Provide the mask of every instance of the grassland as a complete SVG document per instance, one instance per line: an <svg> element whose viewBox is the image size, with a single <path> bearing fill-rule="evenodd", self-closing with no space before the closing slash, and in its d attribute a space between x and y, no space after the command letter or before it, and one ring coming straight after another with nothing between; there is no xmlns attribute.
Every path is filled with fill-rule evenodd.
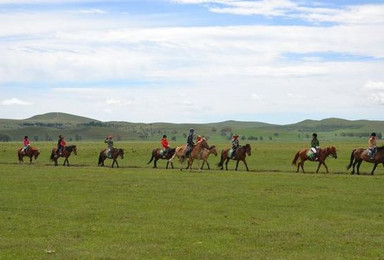
<svg viewBox="0 0 384 260"><path fill-rule="evenodd" d="M55 143L35 143L41 150L41 156L31 165L27 164L17 165L16 151L20 143L0 143L0 259L39 259L43 258L74 259L117 258L141 259L145 258L178 259L182 258L235 259L253 258L260 259L384 259L382 243L384 239L384 205L381 200L384 183L384 170L379 166L374 177L369 175L372 165L362 163L362 176L351 176L345 169L352 148L362 145L356 142L324 142L321 146L335 145L338 149L338 159L328 158L329 175L322 167L319 174L314 173L317 164L306 163L307 174L297 173L291 163L296 150L306 147L307 143L297 142L252 142L252 156L247 158L251 172L245 172L242 164L238 172L233 171L234 163L230 163L231 171L194 171L164 170L165 161L158 162L161 169L153 169L148 165L151 149L157 147L159 143L117 142L115 146L126 149L126 157L119 161L121 168L97 167L98 152L105 146L101 143L89 142L77 142L79 154L70 158L71 167L55 166L48 160L50 149ZM210 157L211 166L218 162L218 157ZM219 150L228 144L218 143Z"/></svg>

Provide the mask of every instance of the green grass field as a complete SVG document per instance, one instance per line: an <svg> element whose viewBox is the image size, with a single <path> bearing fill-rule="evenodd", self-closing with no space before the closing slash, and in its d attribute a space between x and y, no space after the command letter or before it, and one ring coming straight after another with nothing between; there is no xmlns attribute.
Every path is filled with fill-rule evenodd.
<svg viewBox="0 0 384 260"><path fill-rule="evenodd" d="M247 172L241 163L239 172L234 171L235 162L230 162L230 171L219 171L214 165L219 161L219 157L210 157L212 171L180 171L175 161L175 170L165 170L165 161L159 161L159 169L152 169L152 165L147 165L152 148L158 147L158 143L116 143L115 147L125 148L125 159L119 160L120 169L110 168L111 160L106 161L106 167L97 167L98 152L105 146L101 143L77 143L79 155L70 157L70 167L54 166L49 160L49 152L55 143L35 143L41 150L41 155L31 166L28 162L19 166L16 153L20 143L0 143L0 259L30 259L53 258L66 259L109 258L139 259L148 258L175 259L183 258L236 259L253 258L269 259L384 259L384 205L382 201L384 182L384 171L381 166L377 168L375 176L369 175L373 165L363 163L360 176L352 176L345 170L352 148L363 146L358 143L331 143L338 148L338 159L328 158L327 163L330 173L321 168L319 174L315 173L317 165L309 162L305 164L306 173L297 173L291 162L297 150L306 147L306 143L254 142L252 146L252 156L246 158L251 172ZM220 151L227 144L216 144ZM323 142L322 147L332 144Z"/></svg>

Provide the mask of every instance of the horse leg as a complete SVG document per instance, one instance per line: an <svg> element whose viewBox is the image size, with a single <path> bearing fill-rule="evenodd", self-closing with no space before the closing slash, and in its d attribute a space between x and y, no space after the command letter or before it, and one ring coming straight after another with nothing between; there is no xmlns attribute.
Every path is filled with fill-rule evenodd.
<svg viewBox="0 0 384 260"><path fill-rule="evenodd" d="M157 160L159 159L155 159L154 161L154 165L153 168L157 168Z"/></svg>
<svg viewBox="0 0 384 260"><path fill-rule="evenodd" d="M305 173L304 166L303 168L304 164L304 161L302 161L301 164L301 168L303 173Z"/></svg>
<svg viewBox="0 0 384 260"><path fill-rule="evenodd" d="M32 159L33 157L31 155L30 160L30 164L32 164Z"/></svg>
<svg viewBox="0 0 384 260"><path fill-rule="evenodd" d="M245 158L244 161L243 161L246 167L246 170L249 171Z"/></svg>
<svg viewBox="0 0 384 260"><path fill-rule="evenodd" d="M239 160L237 160L236 164L235 171L237 171L239 163Z"/></svg>
<svg viewBox="0 0 384 260"><path fill-rule="evenodd" d="M202 170L205 163L205 162L204 160L200 169ZM208 163L207 161L208 169L209 167Z"/></svg>
<svg viewBox="0 0 384 260"><path fill-rule="evenodd" d="M117 168L119 168L119 165L117 160L115 160Z"/></svg>
<svg viewBox="0 0 384 260"><path fill-rule="evenodd" d="M166 168L167 169L168 169L169 161L167 161Z"/></svg>
<svg viewBox="0 0 384 260"><path fill-rule="evenodd" d="M210 166L207 160L206 162L208 169L209 170L210 170ZM204 166L200 167L203 168L203 167Z"/></svg>
<svg viewBox="0 0 384 260"><path fill-rule="evenodd" d="M357 167L357 175L361 175L360 174L359 170L362 162L362 160L358 162Z"/></svg>
<svg viewBox="0 0 384 260"><path fill-rule="evenodd" d="M378 164L379 163L375 163L371 173L371 175L374 175L374 172Z"/></svg>
<svg viewBox="0 0 384 260"><path fill-rule="evenodd" d="M357 163L357 161L354 161L352 165L352 170L351 175L354 175L355 173L355 166Z"/></svg>
<svg viewBox="0 0 384 260"><path fill-rule="evenodd" d="M112 165L112 169L113 167L114 169L115 159L113 159Z"/></svg>
<svg viewBox="0 0 384 260"><path fill-rule="evenodd" d="M230 159L231 158L227 158L225 163L226 169L227 171L228 169L228 163Z"/></svg>

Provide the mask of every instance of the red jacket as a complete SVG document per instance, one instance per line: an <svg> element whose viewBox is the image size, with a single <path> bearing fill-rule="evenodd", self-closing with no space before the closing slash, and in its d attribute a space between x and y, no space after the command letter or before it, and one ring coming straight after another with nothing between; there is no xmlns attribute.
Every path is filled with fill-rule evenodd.
<svg viewBox="0 0 384 260"><path fill-rule="evenodd" d="M64 147L66 146L66 144L65 140L61 140L60 145Z"/></svg>
<svg viewBox="0 0 384 260"><path fill-rule="evenodd" d="M166 138L162 138L161 141L161 145L162 143L163 148L168 148L169 146L168 140Z"/></svg>

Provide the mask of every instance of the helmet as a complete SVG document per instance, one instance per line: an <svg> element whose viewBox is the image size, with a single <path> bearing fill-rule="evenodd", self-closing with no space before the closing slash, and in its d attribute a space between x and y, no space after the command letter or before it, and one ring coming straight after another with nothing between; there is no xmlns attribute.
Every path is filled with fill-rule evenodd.
<svg viewBox="0 0 384 260"><path fill-rule="evenodd" d="M239 136L236 134L232 136L235 137L237 138Z"/></svg>
<svg viewBox="0 0 384 260"><path fill-rule="evenodd" d="M59 135L60 140L62 138L64 137L61 135Z"/></svg>
<svg viewBox="0 0 384 260"><path fill-rule="evenodd" d="M313 133L312 135L313 137L317 137L317 133Z"/></svg>
<svg viewBox="0 0 384 260"><path fill-rule="evenodd" d="M166 136L164 133L163 138L167 138L167 134Z"/></svg>
<svg viewBox="0 0 384 260"><path fill-rule="evenodd" d="M109 135L108 138L111 139L114 137L111 135Z"/></svg>
<svg viewBox="0 0 384 260"><path fill-rule="evenodd" d="M194 129L192 128L189 130L192 134L194 131Z"/></svg>
<svg viewBox="0 0 384 260"><path fill-rule="evenodd" d="M27 136L23 137L26 139L29 137Z"/></svg>
<svg viewBox="0 0 384 260"><path fill-rule="evenodd" d="M370 134L372 135L370 136L376 136L376 133L374 132Z"/></svg>

